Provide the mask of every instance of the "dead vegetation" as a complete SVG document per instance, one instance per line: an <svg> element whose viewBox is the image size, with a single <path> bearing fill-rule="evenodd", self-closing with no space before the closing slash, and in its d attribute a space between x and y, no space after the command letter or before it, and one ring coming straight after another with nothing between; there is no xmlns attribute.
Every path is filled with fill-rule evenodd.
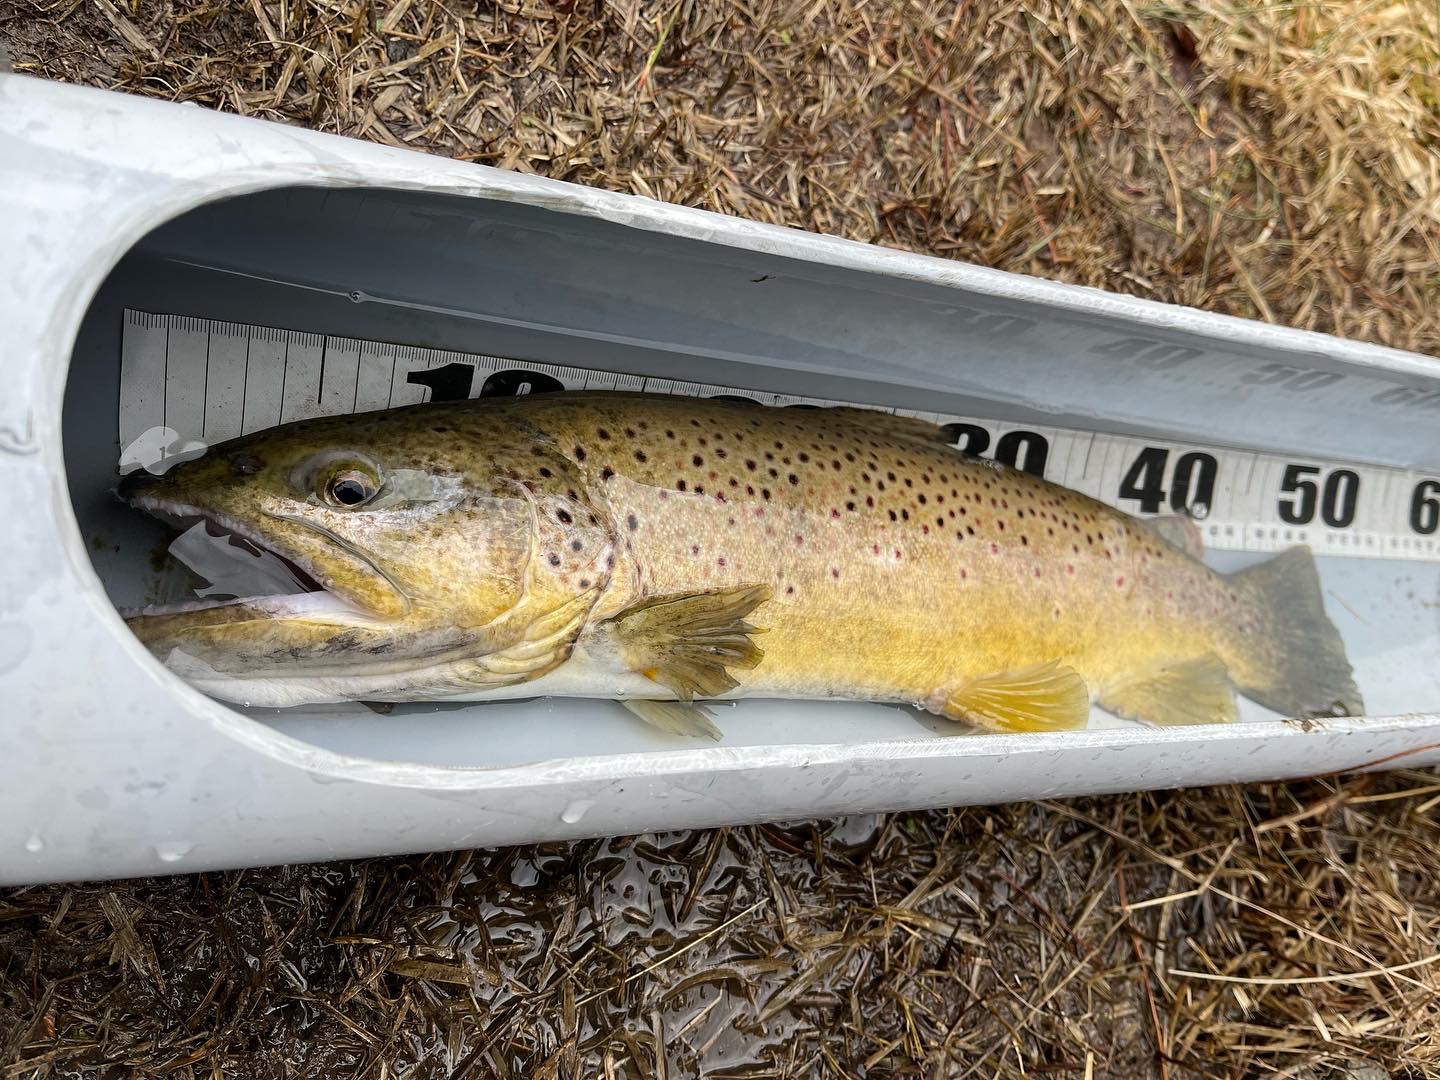
<svg viewBox="0 0 1440 1080"><path fill-rule="evenodd" d="M1365 1061L1404 1077L1440 1076L1440 909L1434 775L1401 773L1382 778L1267 785L589 841L571 844L121 883L12 890L0 903L0 1076L159 1075L276 1078L289 1076L720 1077L1365 1077Z"/></svg>
<svg viewBox="0 0 1440 1080"><path fill-rule="evenodd" d="M0 1077L63 1076L1084 1077L1440 1077L1440 878L1433 775L1398 775L1120 797L124 883L23 889L0 896ZM1440 12L1432 3L966 3L569 0L476 5L420 0L0 0L0 38L17 70L209 106L968 261L1432 352L1440 351Z"/></svg>

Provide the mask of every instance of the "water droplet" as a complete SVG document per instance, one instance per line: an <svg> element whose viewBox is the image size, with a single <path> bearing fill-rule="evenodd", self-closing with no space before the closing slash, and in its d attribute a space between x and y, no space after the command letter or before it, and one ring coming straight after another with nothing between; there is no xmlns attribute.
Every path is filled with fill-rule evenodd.
<svg viewBox="0 0 1440 1080"><path fill-rule="evenodd" d="M157 844L154 849L157 856L162 862L171 863L177 862L193 850L194 844L189 842L181 841L168 841Z"/></svg>
<svg viewBox="0 0 1440 1080"><path fill-rule="evenodd" d="M565 807L560 816L561 820L568 824L578 823L595 804L594 800L575 800Z"/></svg>
<svg viewBox="0 0 1440 1080"><path fill-rule="evenodd" d="M25 850L30 853L37 853L43 850L45 846L45 840L37 833L31 835L24 845Z"/></svg>

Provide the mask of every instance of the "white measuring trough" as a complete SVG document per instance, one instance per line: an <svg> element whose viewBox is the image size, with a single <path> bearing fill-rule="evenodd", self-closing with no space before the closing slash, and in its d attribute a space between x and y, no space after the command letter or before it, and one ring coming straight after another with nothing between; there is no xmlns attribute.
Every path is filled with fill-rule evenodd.
<svg viewBox="0 0 1440 1080"><path fill-rule="evenodd" d="M0 491L6 495L0 594L0 883L203 869L808 816L1273 777L1440 761L1440 366L1424 357L861 245L248 120L9 75L0 84L0 378ZM1241 724L1156 731L1095 715L1090 731L1032 736L942 736L909 710L861 703L744 702L720 712L724 742L704 745L648 730L610 703L568 700L402 707L383 717L356 706L248 713L208 700L162 670L134 640L115 611L175 586L153 557L170 534L110 495L120 468L294 418L454 396L542 390L554 384L746 395L771 405L842 400L950 422L957 446L999 456L1141 515L1189 507L1222 570L1301 541L1317 550L1330 613L1343 635L1372 716L1296 724L1244 702Z"/></svg>

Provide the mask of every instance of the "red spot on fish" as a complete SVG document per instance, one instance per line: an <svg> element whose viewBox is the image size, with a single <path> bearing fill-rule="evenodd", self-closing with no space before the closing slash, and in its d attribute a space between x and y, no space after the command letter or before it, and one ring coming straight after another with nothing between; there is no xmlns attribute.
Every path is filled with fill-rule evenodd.
<svg viewBox="0 0 1440 1080"><path fill-rule="evenodd" d="M838 579L840 575L840 572L838 568L833 568L832 566L831 571L832 578Z"/></svg>
<svg viewBox="0 0 1440 1080"><path fill-rule="evenodd" d="M999 549L997 543L991 543L990 547L992 554L998 554Z"/></svg>
<svg viewBox="0 0 1440 1080"><path fill-rule="evenodd" d="M1122 576L1117 576L1116 581L1117 587L1123 587L1125 578Z"/></svg>

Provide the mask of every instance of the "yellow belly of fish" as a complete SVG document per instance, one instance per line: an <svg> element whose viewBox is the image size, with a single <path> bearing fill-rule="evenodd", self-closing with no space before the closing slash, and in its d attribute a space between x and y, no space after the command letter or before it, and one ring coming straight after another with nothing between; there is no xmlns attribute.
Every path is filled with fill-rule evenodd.
<svg viewBox="0 0 1440 1080"><path fill-rule="evenodd" d="M1102 566L1041 535L1008 545L930 523L832 517L827 508L770 501L766 506L718 507L705 496L663 495L646 485L612 484L621 515L650 523L630 544L602 614L622 609L639 597L767 585L772 595L750 615L763 656L754 668L731 672L739 685L729 694L794 698L844 698L915 703L958 719L988 721L984 702L967 702L967 690L979 686L986 701L1005 691L1006 681L1052 705L1058 700L1073 713L1079 694L1087 705L1136 674L1205 657L1214 651L1205 627L1188 621L1151 570L1137 565L1119 526ZM1064 670L1079 677L1057 688L1054 677Z"/></svg>

